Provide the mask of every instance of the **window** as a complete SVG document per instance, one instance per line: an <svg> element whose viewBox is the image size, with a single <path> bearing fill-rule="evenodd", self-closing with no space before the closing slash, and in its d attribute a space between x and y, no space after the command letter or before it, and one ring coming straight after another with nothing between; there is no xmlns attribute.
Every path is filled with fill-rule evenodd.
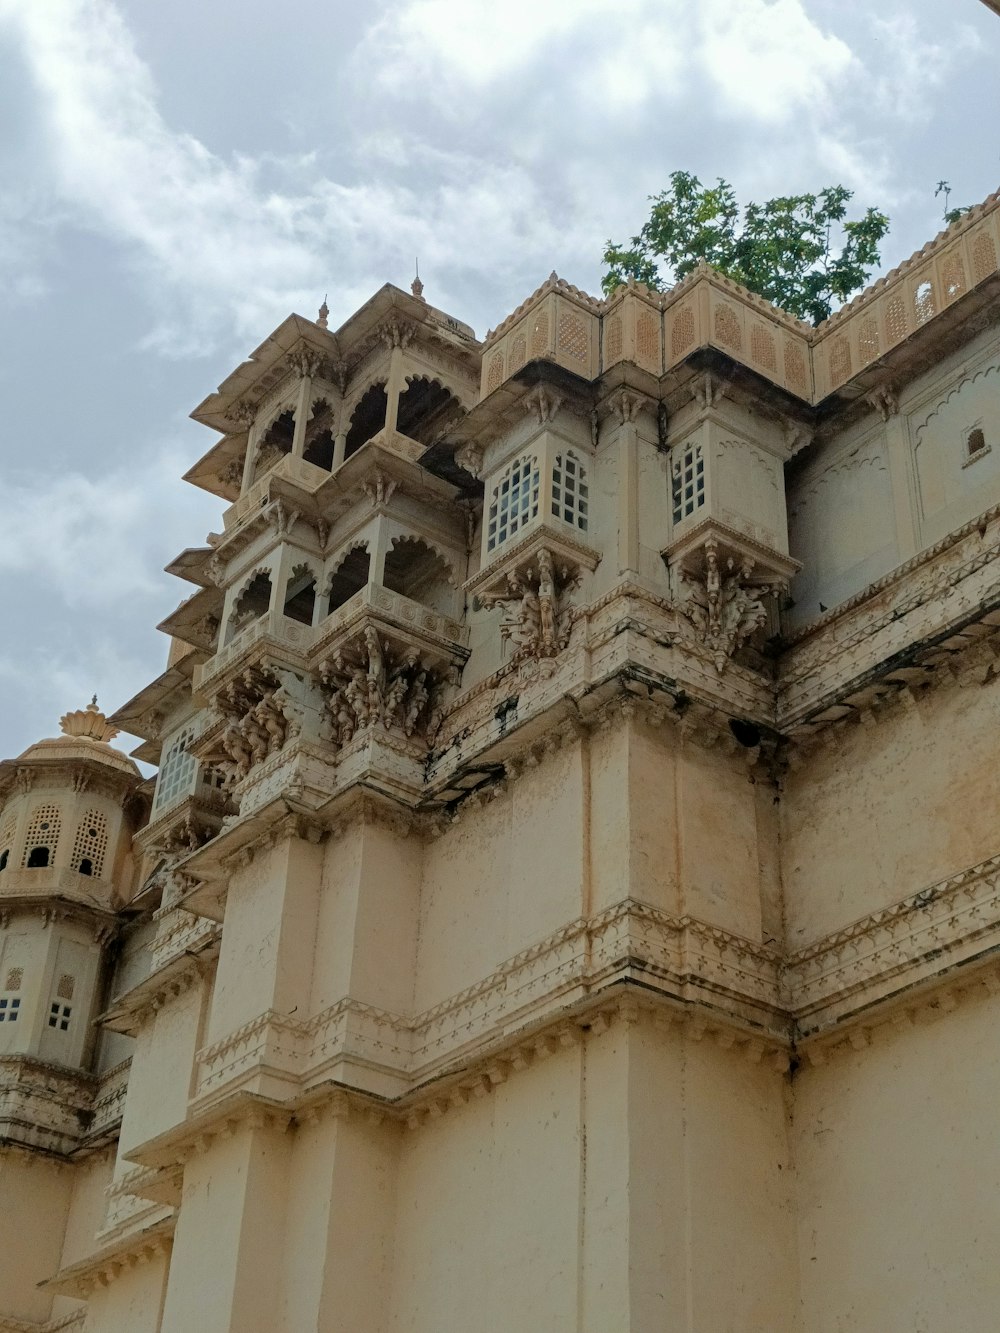
<svg viewBox="0 0 1000 1333"><path fill-rule="evenodd" d="M966 451L969 458L974 457L986 449L986 442L984 434L981 428L977 427L971 430L968 434L966 444Z"/></svg>
<svg viewBox="0 0 1000 1333"><path fill-rule="evenodd" d="M39 868L48 866L54 859L60 832L60 815L58 807L50 803L35 808L31 815L26 832L24 865L28 868Z"/></svg>
<svg viewBox="0 0 1000 1333"><path fill-rule="evenodd" d="M187 748L194 735L194 728L189 726L171 743L161 764L158 777L154 805L154 814L158 814L191 791L197 767L197 760L188 753Z"/></svg>
<svg viewBox="0 0 1000 1333"><path fill-rule="evenodd" d="M328 588L328 615L337 609L368 584L370 569L370 558L367 544L350 548L331 573Z"/></svg>
<svg viewBox="0 0 1000 1333"><path fill-rule="evenodd" d="M48 1019L48 1027L65 1032L69 1030L72 1006L55 1001L50 1006L50 1011Z"/></svg>
<svg viewBox="0 0 1000 1333"><path fill-rule="evenodd" d="M20 997L16 996L0 996L0 1022L13 1022L17 1021L21 1002Z"/></svg>
<svg viewBox="0 0 1000 1333"><path fill-rule="evenodd" d="M589 496L586 471L576 455L570 451L556 456L552 474L551 513L555 516L585 532L588 528Z"/></svg>
<svg viewBox="0 0 1000 1333"><path fill-rule="evenodd" d="M512 537L539 514L540 475L537 456L525 455L509 464L493 489L488 518L487 550L491 551Z"/></svg>
<svg viewBox="0 0 1000 1333"><path fill-rule="evenodd" d="M71 867L83 875L98 876L102 875L108 840L107 820L100 811L91 809L85 812L77 828L71 858Z"/></svg>
<svg viewBox="0 0 1000 1333"><path fill-rule="evenodd" d="M286 617L307 625L312 625L316 593L316 580L311 570L305 565L299 565L293 569L286 585L283 612Z"/></svg>
<svg viewBox="0 0 1000 1333"><path fill-rule="evenodd" d="M701 445L695 444L678 453L671 463L671 490L673 523L678 524L705 504L705 478L703 453Z"/></svg>

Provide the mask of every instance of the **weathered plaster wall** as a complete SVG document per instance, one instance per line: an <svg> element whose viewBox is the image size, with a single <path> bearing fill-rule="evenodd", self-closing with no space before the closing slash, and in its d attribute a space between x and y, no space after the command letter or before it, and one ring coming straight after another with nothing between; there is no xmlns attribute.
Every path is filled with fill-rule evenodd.
<svg viewBox="0 0 1000 1333"><path fill-rule="evenodd" d="M789 944L792 950L997 854L996 810L1000 801L1000 775L995 760L995 738L1000 720L1000 687L984 665L963 685L952 681L915 698L905 693L870 725L849 725L839 729L830 746L817 748L804 766L786 773L780 802L782 862Z"/></svg>
<svg viewBox="0 0 1000 1333"><path fill-rule="evenodd" d="M967 997L953 1013L879 1030L869 1048L845 1049L821 1069L804 1064L794 1079L793 1142L804 1326L812 1333L878 1329L880 1333L936 1333L940 1330L992 1333L1000 1306L1000 1275L994 1245L1000 1189L1000 1142L993 1130L1000 1080L997 1062L982 1055L994 1049L1000 1001L984 992L980 998Z"/></svg>

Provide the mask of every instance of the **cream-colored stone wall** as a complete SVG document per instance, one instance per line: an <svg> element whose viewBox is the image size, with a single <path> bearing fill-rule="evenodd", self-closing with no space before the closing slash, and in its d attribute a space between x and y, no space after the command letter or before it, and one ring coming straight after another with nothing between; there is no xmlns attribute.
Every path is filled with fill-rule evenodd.
<svg viewBox="0 0 1000 1333"><path fill-rule="evenodd" d="M830 1066L801 1068L793 1081L793 1151L803 1326L812 1333L833 1333L852 1328L901 1333L950 1329L986 1333L995 1326L1000 1283L990 1238L996 1235L1000 1159L992 1127L998 1093L996 1061L983 1055L994 1049L998 1000L984 991L951 1013L887 1027L865 1049L844 1051Z"/></svg>

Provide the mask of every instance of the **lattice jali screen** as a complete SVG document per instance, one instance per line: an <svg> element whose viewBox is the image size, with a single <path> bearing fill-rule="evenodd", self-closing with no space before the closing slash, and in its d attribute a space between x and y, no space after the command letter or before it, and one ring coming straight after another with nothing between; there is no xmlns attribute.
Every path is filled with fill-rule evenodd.
<svg viewBox="0 0 1000 1333"><path fill-rule="evenodd" d="M23 982L23 968L16 966L8 969L5 981L5 990L8 992L16 992L20 990Z"/></svg>
<svg viewBox="0 0 1000 1333"><path fill-rule="evenodd" d="M16 833L17 821L16 815L11 815L6 818L0 830L0 854L10 849Z"/></svg>
<svg viewBox="0 0 1000 1333"><path fill-rule="evenodd" d="M488 518L487 550L491 551L514 535L539 514L540 484L540 473L537 456L527 454L513 461L507 466L493 489Z"/></svg>
<svg viewBox="0 0 1000 1333"><path fill-rule="evenodd" d="M551 511L554 516L582 531L587 531L589 512L589 489L587 483L587 473L581 461L572 450L556 456L552 472Z"/></svg>
<svg viewBox="0 0 1000 1333"><path fill-rule="evenodd" d="M705 470L701 444L694 444L677 453L671 464L672 518L676 525L705 504Z"/></svg>
<svg viewBox="0 0 1000 1333"><path fill-rule="evenodd" d="M742 348L742 335L738 319L734 310L727 304L719 304L714 310L714 336L716 342L732 351L739 352Z"/></svg>
<svg viewBox="0 0 1000 1333"><path fill-rule="evenodd" d="M82 861L89 861L91 868L90 873L96 877L100 877L103 871L108 845L108 831L106 817L100 811L92 810L85 813L76 832L71 860L71 869L80 870Z"/></svg>
<svg viewBox="0 0 1000 1333"><path fill-rule="evenodd" d="M24 864L27 865L32 849L38 847L47 847L49 852L49 865L54 860L60 832L60 811L55 804L45 804L34 808L28 824L25 841Z"/></svg>

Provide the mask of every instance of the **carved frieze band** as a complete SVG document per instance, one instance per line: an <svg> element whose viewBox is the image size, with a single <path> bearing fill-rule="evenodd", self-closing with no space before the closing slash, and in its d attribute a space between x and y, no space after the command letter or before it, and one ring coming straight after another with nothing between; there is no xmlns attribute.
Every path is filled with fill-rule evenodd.
<svg viewBox="0 0 1000 1333"><path fill-rule="evenodd" d="M395 1099L445 1074L449 1068L472 1058L498 1034L565 1022L567 1011L607 997L623 981L639 982L645 991L737 1033L755 1035L771 1048L790 1048L835 1034L856 1020L873 1021L874 1010L920 984L930 985L959 966L990 957L1000 944L1000 860L1000 856L870 916L790 956L687 917L676 917L629 899L590 919L580 919L514 957L484 980L410 1020L346 998L306 1021L268 1012L201 1052L196 1102L206 1104L237 1086L249 1091L303 1090L335 1076L346 1064L369 1069L381 1094Z"/></svg>

